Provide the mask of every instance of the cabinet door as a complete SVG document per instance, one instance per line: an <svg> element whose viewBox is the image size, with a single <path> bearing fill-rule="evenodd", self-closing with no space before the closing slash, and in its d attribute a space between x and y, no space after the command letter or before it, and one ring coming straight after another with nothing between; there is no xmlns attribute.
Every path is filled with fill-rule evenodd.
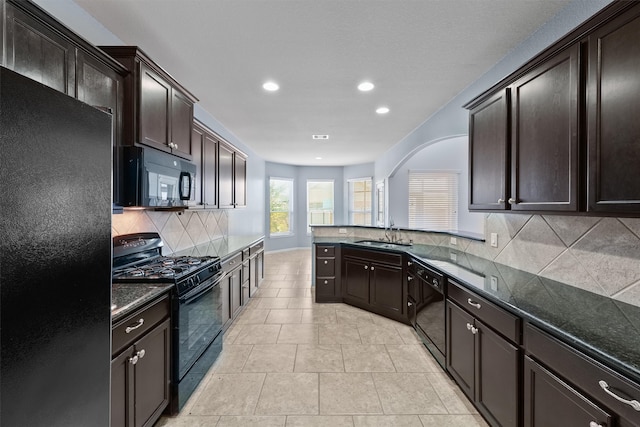
<svg viewBox="0 0 640 427"><path fill-rule="evenodd" d="M170 365L169 361L170 353L170 320L168 319L161 324L135 344L134 352L139 358L134 368L135 372L135 426L153 425L169 402Z"/></svg>
<svg viewBox="0 0 640 427"><path fill-rule="evenodd" d="M75 46L68 40L52 30L40 21L27 14L10 3L6 3L5 35L6 67L52 88L69 95L75 97Z"/></svg>
<svg viewBox="0 0 640 427"><path fill-rule="evenodd" d="M506 202L509 174L509 159L508 155L509 131L509 89L504 89L470 111L469 184L469 210L504 210L508 206Z"/></svg>
<svg viewBox="0 0 640 427"><path fill-rule="evenodd" d="M613 425L612 417L604 410L593 403L583 395L561 380L527 356L524 357L524 427L543 427L555 425L560 426L588 426L592 425L609 426Z"/></svg>
<svg viewBox="0 0 640 427"><path fill-rule="evenodd" d="M475 335L469 330L473 323L473 317L448 300L446 306L446 321L447 339L446 364L447 370L456 381L463 392L472 400L474 400L475 368Z"/></svg>
<svg viewBox="0 0 640 427"><path fill-rule="evenodd" d="M203 201L206 207L218 207L216 190L217 182L217 154L218 142L210 135L205 133L204 137L203 160L203 173L202 177L203 185Z"/></svg>
<svg viewBox="0 0 640 427"><path fill-rule="evenodd" d="M512 94L512 148L510 209L515 210L558 211L576 211L578 207L578 159L579 71L579 45L574 45L553 57L527 74L513 85Z"/></svg>
<svg viewBox="0 0 640 427"><path fill-rule="evenodd" d="M229 208L233 207L233 151L228 147L222 144L220 144L218 148L218 153L219 186L218 199L220 208Z"/></svg>
<svg viewBox="0 0 640 427"><path fill-rule="evenodd" d="M403 276L401 267L393 267L371 262L370 269L370 282L369 286L370 296L370 304L382 313L396 317L405 315L406 295L403 289Z"/></svg>
<svg viewBox="0 0 640 427"><path fill-rule="evenodd" d="M360 305L364 304L368 305L370 296L369 287L369 263L361 260L345 257L343 267L343 284L344 294L343 296L345 301Z"/></svg>
<svg viewBox="0 0 640 427"><path fill-rule="evenodd" d="M191 160L191 131L193 119L193 103L183 94L176 89L172 89L171 94L171 118L170 122L171 136L170 141L175 145L171 148L173 153Z"/></svg>
<svg viewBox="0 0 640 427"><path fill-rule="evenodd" d="M239 313L240 309L242 305L242 283L241 278L240 269L234 269L230 274L228 280L230 292L230 297L231 309L232 317L235 318Z"/></svg>
<svg viewBox="0 0 640 427"><path fill-rule="evenodd" d="M203 193L203 189L205 185L204 168L204 144L205 132L198 126L194 125L192 129L191 144L191 152L192 160L196 167L195 198L196 205L204 205Z"/></svg>
<svg viewBox="0 0 640 427"><path fill-rule="evenodd" d="M496 425L506 426L518 426L519 382L519 348L513 345L483 324L476 320L475 325L477 329L476 338L476 401L479 406L479 410ZM571 424L554 424L558 425L573 425Z"/></svg>
<svg viewBox="0 0 640 427"><path fill-rule="evenodd" d="M636 172L640 163L640 121L638 117L640 110L640 73L640 11L637 7L633 12L624 15L599 29L589 37L588 126L588 181L588 210L598 212L615 212L640 213L640 182Z"/></svg>
<svg viewBox="0 0 640 427"><path fill-rule="evenodd" d="M234 156L234 207L242 207L246 206L246 159L242 157L235 153Z"/></svg>
<svg viewBox="0 0 640 427"><path fill-rule="evenodd" d="M140 64L140 101L139 110L140 133L139 137L140 143L166 150L170 141L169 134L170 114L171 86L153 71L143 64Z"/></svg>
<svg viewBox="0 0 640 427"><path fill-rule="evenodd" d="M133 365L129 362L133 352L133 345L125 350L111 362L111 427L124 427L133 425L133 421L134 411L132 410L134 403L133 396L134 398Z"/></svg>

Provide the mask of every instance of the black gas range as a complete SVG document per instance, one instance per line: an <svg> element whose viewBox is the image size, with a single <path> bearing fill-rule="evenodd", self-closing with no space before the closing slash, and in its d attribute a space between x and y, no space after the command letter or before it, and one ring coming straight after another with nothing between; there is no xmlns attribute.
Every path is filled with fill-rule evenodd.
<svg viewBox="0 0 640 427"><path fill-rule="evenodd" d="M177 413L184 405L222 349L222 335L224 323L226 318L225 313L229 310L228 291L220 285L223 275L219 256L162 256L162 249L164 244L158 233L137 233L113 237L113 266L112 279L114 283L136 284L163 283L175 283L172 293L172 315L171 398L169 407L172 414Z"/></svg>

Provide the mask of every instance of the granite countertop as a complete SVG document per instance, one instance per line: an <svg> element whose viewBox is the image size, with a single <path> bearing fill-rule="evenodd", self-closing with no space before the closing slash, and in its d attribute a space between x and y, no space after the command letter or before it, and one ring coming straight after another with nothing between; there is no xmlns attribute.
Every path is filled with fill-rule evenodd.
<svg viewBox="0 0 640 427"><path fill-rule="evenodd" d="M173 288L174 283L156 283L152 284L146 283L113 283L111 287L112 291L111 301L112 300L111 312L112 316L112 325L132 312L146 303L167 292Z"/></svg>
<svg viewBox="0 0 640 427"><path fill-rule="evenodd" d="M223 259L240 251L259 241L264 239L264 235L230 235L228 237L209 242L206 244L195 246L175 253L174 255L179 256L183 255L190 256L218 256Z"/></svg>
<svg viewBox="0 0 640 427"><path fill-rule="evenodd" d="M404 252L426 263L481 295L525 319L539 326L597 360L616 369L640 385L640 308L620 301L537 275L519 270L475 256L443 247L424 245L400 246L392 248L380 248L355 242L362 240L342 237L316 237L313 243L342 243L364 248Z"/></svg>

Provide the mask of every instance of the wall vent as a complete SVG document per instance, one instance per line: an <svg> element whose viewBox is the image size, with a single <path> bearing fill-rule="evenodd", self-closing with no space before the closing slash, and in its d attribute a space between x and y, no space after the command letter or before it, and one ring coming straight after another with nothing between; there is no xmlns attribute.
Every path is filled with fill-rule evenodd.
<svg viewBox="0 0 640 427"><path fill-rule="evenodd" d="M327 140L329 139L329 135L312 135L312 139L315 140Z"/></svg>

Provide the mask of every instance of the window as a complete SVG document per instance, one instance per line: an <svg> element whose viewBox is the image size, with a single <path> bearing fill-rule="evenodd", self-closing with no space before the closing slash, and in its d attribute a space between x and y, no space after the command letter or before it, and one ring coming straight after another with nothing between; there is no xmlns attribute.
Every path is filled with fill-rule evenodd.
<svg viewBox="0 0 640 427"><path fill-rule="evenodd" d="M409 227L417 229L440 230L457 230L458 226L458 177L459 173L447 171L409 171Z"/></svg>
<svg viewBox="0 0 640 427"><path fill-rule="evenodd" d="M371 208L372 186L372 182L371 178L348 180L349 213L349 224L354 225L360 225L371 226Z"/></svg>
<svg viewBox="0 0 640 427"><path fill-rule="evenodd" d="M381 181L376 184L376 225L383 227L385 224L385 195L384 191L385 187L384 181Z"/></svg>
<svg viewBox="0 0 640 427"><path fill-rule="evenodd" d="M293 235L293 180L284 178L270 178L270 236L289 235Z"/></svg>
<svg viewBox="0 0 640 427"><path fill-rule="evenodd" d="M307 181L307 232L310 233L312 225L330 225L334 224L334 181Z"/></svg>

